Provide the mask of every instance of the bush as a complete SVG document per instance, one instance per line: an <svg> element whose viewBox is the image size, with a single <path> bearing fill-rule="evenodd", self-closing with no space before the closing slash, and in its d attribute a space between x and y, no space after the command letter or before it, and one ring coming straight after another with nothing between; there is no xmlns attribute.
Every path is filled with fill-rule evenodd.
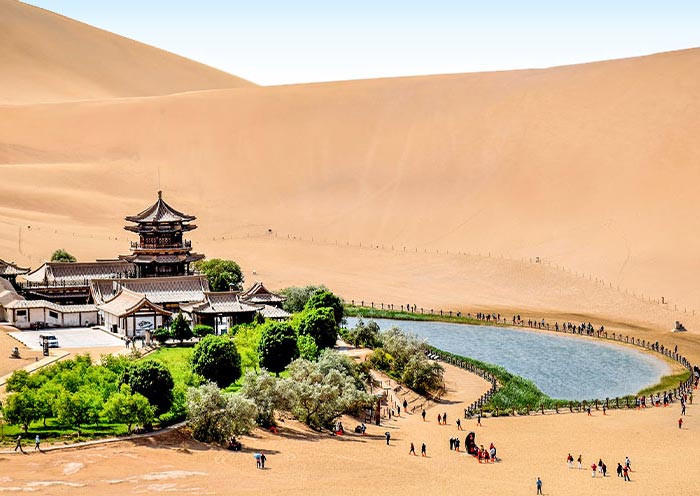
<svg viewBox="0 0 700 496"><path fill-rule="evenodd" d="M308 335L312 337L319 349L331 348L335 345L338 334L338 328L331 308L325 308L311 309L306 311L302 316L299 322L298 335Z"/></svg>
<svg viewBox="0 0 700 496"><path fill-rule="evenodd" d="M171 332L172 338L180 341L180 343L193 337L192 331L189 324L184 318L180 311L173 321L171 327Z"/></svg>
<svg viewBox="0 0 700 496"><path fill-rule="evenodd" d="M279 375L298 354L296 333L289 323L272 321L262 326L262 334L259 346L259 353L262 366L271 371Z"/></svg>
<svg viewBox="0 0 700 496"><path fill-rule="evenodd" d="M379 345L380 341L380 329L378 324L371 319L367 324L360 318L354 328L346 331L343 337L348 343L356 347L360 347L373 348Z"/></svg>
<svg viewBox="0 0 700 496"><path fill-rule="evenodd" d="M313 294L307 302L304 308L306 311L324 308L332 308L334 317L337 326L339 326L343 320L344 314L344 308L342 299L329 291L321 291Z"/></svg>
<svg viewBox="0 0 700 496"><path fill-rule="evenodd" d="M161 344L161 345L165 343L173 337L170 328L165 327L161 327L154 330L152 334L153 338Z"/></svg>
<svg viewBox="0 0 700 496"><path fill-rule="evenodd" d="M195 347L192 355L192 371L215 383L220 387L227 387L241 377L241 359L239 354L233 341L226 336L215 336L212 335L204 337Z"/></svg>
<svg viewBox="0 0 700 496"><path fill-rule="evenodd" d="M173 402L173 394L174 382L171 374L169 370L162 362L155 360L144 360L131 363L123 373L120 383L129 385L133 393L138 393L146 397L151 405L155 408L155 414L160 414L169 410Z"/></svg>
<svg viewBox="0 0 700 496"><path fill-rule="evenodd" d="M132 393L131 388L126 384L122 384L119 392L111 396L103 408L103 413L109 422L118 423L122 423L127 425L127 432L131 433L132 425L137 424L144 426L152 424L154 413L154 409L149 403L145 396L138 393Z"/></svg>
<svg viewBox="0 0 700 496"><path fill-rule="evenodd" d="M214 442L223 444L229 441L232 436L246 434L254 428L257 415L257 410L253 402L237 394L233 395L224 395L216 385L210 383L194 388L189 388L186 394L188 423L192 430L194 439L204 442Z"/></svg>
<svg viewBox="0 0 700 496"><path fill-rule="evenodd" d="M304 359L313 361L317 359L320 352L312 336L308 335L299 335L297 339L297 347L299 351L299 356Z"/></svg>
<svg viewBox="0 0 700 496"><path fill-rule="evenodd" d="M195 325L193 329L193 333L196 337L201 338L205 337L205 336L214 334L214 328L210 326L201 324L197 324L199 325Z"/></svg>
<svg viewBox="0 0 700 496"><path fill-rule="evenodd" d="M261 425L266 427L275 424L274 415L276 411L289 409L290 399L289 390L284 386L284 382L279 380L272 376L264 368L259 372L249 371L245 374L240 394L252 401L256 406L258 413L257 422Z"/></svg>

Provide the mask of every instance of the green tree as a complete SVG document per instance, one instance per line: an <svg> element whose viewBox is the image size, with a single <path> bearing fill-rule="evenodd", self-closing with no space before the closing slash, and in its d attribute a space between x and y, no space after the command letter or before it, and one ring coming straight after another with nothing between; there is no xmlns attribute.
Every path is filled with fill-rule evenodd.
<svg viewBox="0 0 700 496"><path fill-rule="evenodd" d="M440 364L430 361L421 353L410 358L404 367L401 377L401 382L421 395L438 394L444 390L444 382L443 378L444 370Z"/></svg>
<svg viewBox="0 0 700 496"><path fill-rule="evenodd" d="M120 383L129 385L133 393L138 393L146 397L151 405L155 408L155 414L160 414L169 410L173 401L173 394L174 382L170 371L162 362L150 359L131 363L122 376Z"/></svg>
<svg viewBox="0 0 700 496"><path fill-rule="evenodd" d="M329 291L324 285L308 285L304 287L289 287L281 290L280 294L286 296L286 300L283 304L283 308L288 312L293 313L301 312L312 295L318 292Z"/></svg>
<svg viewBox="0 0 700 496"><path fill-rule="evenodd" d="M334 346L336 342L338 334L338 329L332 308L324 307L325 308L311 309L307 310L302 316L299 322L298 331L299 335L310 335L314 340L319 349L330 348Z"/></svg>
<svg viewBox="0 0 700 496"><path fill-rule="evenodd" d="M214 328L210 326L201 324L197 324L199 325L195 325L193 329L193 333L196 337L201 338L208 335L214 334Z"/></svg>
<svg viewBox="0 0 700 496"><path fill-rule="evenodd" d="M154 416L154 409L149 403L146 397L138 393L132 393L131 388L126 384L122 384L118 392L110 396L103 409L103 414L110 422L127 424L128 433L131 433L132 425L137 424L144 426L152 423Z"/></svg>
<svg viewBox="0 0 700 496"><path fill-rule="evenodd" d="M153 331L153 337L158 343L162 345L166 343L170 338L172 340L173 334L170 328L166 327L159 327Z"/></svg>
<svg viewBox="0 0 700 496"><path fill-rule="evenodd" d="M181 344L185 340L191 339L193 336L193 334L190 326L180 311L173 321L171 327L171 331L173 339L179 340Z"/></svg>
<svg viewBox="0 0 700 496"><path fill-rule="evenodd" d="M230 289L241 290L244 279L240 266L235 261L220 259L212 259L195 262L195 269L206 275L210 287L212 291L229 291Z"/></svg>
<svg viewBox="0 0 700 496"><path fill-rule="evenodd" d="M220 387L227 387L241 377L241 359L234 342L227 336L216 336L210 335L202 339L194 348L191 361L193 373L194 372L215 383Z"/></svg>
<svg viewBox="0 0 700 496"><path fill-rule="evenodd" d="M229 332L241 357L241 365L242 369L252 368L257 370L259 366L260 356L258 351L262 334L262 326L251 323L249 324L241 324L232 328Z"/></svg>
<svg viewBox="0 0 700 496"><path fill-rule="evenodd" d="M299 356L304 359L313 361L317 359L320 353L315 341L312 336L308 335L298 335L297 342L297 347L299 351Z"/></svg>
<svg viewBox="0 0 700 496"><path fill-rule="evenodd" d="M41 418L41 414L36 407L36 403L35 392L26 388L20 392L14 393L7 397L3 410L5 420L9 423L15 425L22 427L26 435L30 423Z"/></svg>
<svg viewBox="0 0 700 496"><path fill-rule="evenodd" d="M193 437L199 441L206 442L226 443L232 436L246 434L254 428L257 415L257 409L252 401L237 394L225 395L214 383L209 383L196 387L188 388L186 395L188 424L192 430Z"/></svg>
<svg viewBox="0 0 700 496"><path fill-rule="evenodd" d="M53 262L76 262L76 258L65 250L63 249L57 249L52 253L51 260Z"/></svg>
<svg viewBox="0 0 700 496"><path fill-rule="evenodd" d="M100 393L88 386L76 392L64 391L58 398L55 407L55 411L58 421L63 425L75 427L80 435L82 425L95 424L99 421L99 414L102 404L102 399Z"/></svg>
<svg viewBox="0 0 700 496"><path fill-rule="evenodd" d="M290 362L298 355L297 344L297 337L295 331L289 323L271 321L262 326L262 335L259 347L260 358L262 366L279 376L279 373L283 371Z"/></svg>
<svg viewBox="0 0 700 496"><path fill-rule="evenodd" d="M320 291L322 292L317 292L312 295L304 307L305 311L323 308L331 308L335 319L336 325L340 325L344 316L343 300L329 291Z"/></svg>
<svg viewBox="0 0 700 496"><path fill-rule="evenodd" d="M380 329L377 323L371 319L366 325L360 318L353 329L348 330L344 337L352 346L360 347L375 348L380 342Z"/></svg>
<svg viewBox="0 0 700 496"><path fill-rule="evenodd" d="M7 392L19 392L26 388L30 383L30 375L27 371L23 369L19 369L14 371L8 379L5 387Z"/></svg>

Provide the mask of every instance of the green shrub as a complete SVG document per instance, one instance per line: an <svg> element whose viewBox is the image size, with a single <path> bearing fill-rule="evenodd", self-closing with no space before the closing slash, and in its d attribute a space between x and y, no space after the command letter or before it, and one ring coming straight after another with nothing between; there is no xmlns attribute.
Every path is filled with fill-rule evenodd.
<svg viewBox="0 0 700 496"><path fill-rule="evenodd" d="M224 388L233 383L241 377L241 359L234 342L227 336L217 336L209 335L204 338L195 346L192 356L192 370L196 373Z"/></svg>

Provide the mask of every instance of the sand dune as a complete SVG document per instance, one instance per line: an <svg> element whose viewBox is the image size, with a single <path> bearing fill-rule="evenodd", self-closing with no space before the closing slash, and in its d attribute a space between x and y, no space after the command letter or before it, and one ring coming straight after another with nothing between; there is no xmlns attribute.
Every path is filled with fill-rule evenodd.
<svg viewBox="0 0 700 496"><path fill-rule="evenodd" d="M103 31L47 11L12 0L0 0L0 103L20 103L156 95L196 90L250 86L249 82L195 62L117 35Z"/></svg>
<svg viewBox="0 0 700 496"><path fill-rule="evenodd" d="M251 255L239 251L234 238L273 232L302 238L434 252L464 252L546 262L656 300L663 296L676 309L696 307L700 292L694 277L700 267L696 186L699 176L700 49L637 58L541 70L388 79L274 87L253 87L106 101L8 106L0 108L1 221L0 248L5 258L36 264L59 244L85 258L102 257L125 251L127 238L120 219L151 202L160 188L171 203L198 216L201 228L191 236L199 249L208 254L244 259ZM279 245L253 268L295 275L301 267L309 278L338 281L339 291L352 294L356 282L379 274L344 270L347 260L315 270L320 252L314 246L290 259ZM426 257L411 272L401 272L408 282L396 290L397 296L418 300L425 291L434 295L455 272L491 287L490 273L464 263L452 266ZM450 297L466 307L480 299L453 280ZM546 289L537 273L517 283ZM376 267L381 259L367 253L368 264ZM382 281L396 274L380 267ZM503 266L500 281L508 281L509 267ZM551 300L544 309L559 310ZM502 302L506 289L493 302ZM498 295L499 286L486 291ZM595 311L594 304L579 311Z"/></svg>

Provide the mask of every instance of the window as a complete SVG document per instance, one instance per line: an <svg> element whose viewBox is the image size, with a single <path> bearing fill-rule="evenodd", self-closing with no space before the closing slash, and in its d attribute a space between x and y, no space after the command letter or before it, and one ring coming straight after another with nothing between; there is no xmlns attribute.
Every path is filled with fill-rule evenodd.
<svg viewBox="0 0 700 496"><path fill-rule="evenodd" d="M53 311L49 311L49 317L53 318L54 319L58 319L58 313Z"/></svg>
<svg viewBox="0 0 700 496"><path fill-rule="evenodd" d="M17 316L26 316L27 312L26 310L17 310L16 313Z"/></svg>

